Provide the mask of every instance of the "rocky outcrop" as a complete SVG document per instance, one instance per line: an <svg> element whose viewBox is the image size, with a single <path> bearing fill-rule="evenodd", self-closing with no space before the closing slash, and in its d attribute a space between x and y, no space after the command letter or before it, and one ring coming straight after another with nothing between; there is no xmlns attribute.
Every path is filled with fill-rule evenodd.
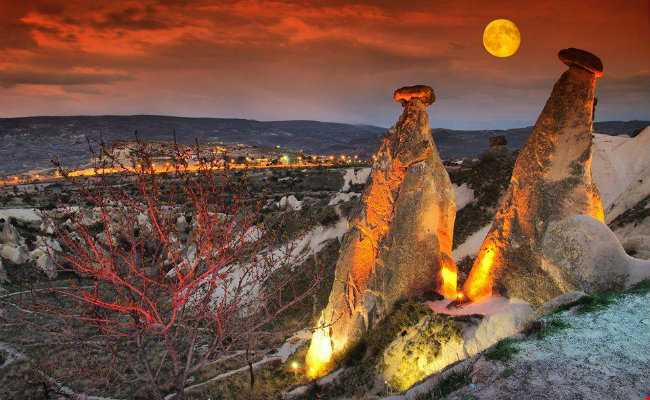
<svg viewBox="0 0 650 400"><path fill-rule="evenodd" d="M318 375L330 358L343 354L357 343L367 329L384 316L396 301L427 291L435 290L446 296L455 296L456 282L456 268L451 256L452 233L455 215L454 192L431 136L426 108L435 101L434 91L429 87L420 85L397 90L393 98L404 106L404 110L397 124L389 130L376 154L369 182L362 196L360 207L351 221L351 228L344 238L336 268L335 277L328 304L321 316L322 328L315 333L307 357L309 375Z"/></svg>
<svg viewBox="0 0 650 400"><path fill-rule="evenodd" d="M516 334L525 329L536 315L530 305L519 300L509 300L495 297L486 307L471 307L458 313L445 308L447 301L429 303L434 314L423 317L417 324L403 329L397 337L393 339L383 352L378 368L382 380L393 390L403 391L426 377L439 372L453 364L471 357L492 346L502 339ZM443 314L450 311L450 315Z"/></svg>
<svg viewBox="0 0 650 400"><path fill-rule="evenodd" d="M491 295L494 289L507 297L521 298L535 305L539 305L563 293L563 285L554 280L542 266L542 243L549 224L579 214L589 215L602 222L604 215L599 193L591 174L592 119L596 78L602 74L602 63L595 55L576 49L566 49L559 52L559 58L570 67L556 83L527 143L521 151L515 164L509 188L502 199L494 221L463 288L463 293L472 301Z"/></svg>
<svg viewBox="0 0 650 400"><path fill-rule="evenodd" d="M588 216L579 215L551 223L544 237L542 249L542 268L562 292L581 291L588 293L620 291L650 277L650 261L633 258L627 254L615 235L605 224Z"/></svg>

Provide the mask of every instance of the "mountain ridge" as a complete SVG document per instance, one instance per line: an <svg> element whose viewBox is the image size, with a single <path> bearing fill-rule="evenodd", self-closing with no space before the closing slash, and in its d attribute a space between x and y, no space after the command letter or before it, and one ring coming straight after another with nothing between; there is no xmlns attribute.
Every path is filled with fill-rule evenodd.
<svg viewBox="0 0 650 400"><path fill-rule="evenodd" d="M0 118L0 175L19 173L31 170L50 167L50 159L57 157L66 164L72 166L85 162L89 157L88 142L97 143L101 140L109 143L116 140L133 139L135 131L143 140L172 140L175 136L180 143L209 142L241 143L263 147L278 146L292 150L303 150L308 153L325 154L354 154L367 158L375 151L387 128L364 124L353 124L307 120L262 121L241 118L183 117L146 114L130 115L60 116L39 116ZM522 146L533 127L525 127L501 130L457 130L442 128L432 128L432 133L443 159L476 156L488 148L488 136L505 135L510 149L516 149ZM595 131L601 133L630 135L648 125L649 121L607 121L595 123Z"/></svg>

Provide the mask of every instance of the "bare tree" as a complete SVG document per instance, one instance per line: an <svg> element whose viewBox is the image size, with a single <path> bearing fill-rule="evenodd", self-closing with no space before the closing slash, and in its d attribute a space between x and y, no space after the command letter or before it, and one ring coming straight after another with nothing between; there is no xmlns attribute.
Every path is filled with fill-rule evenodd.
<svg viewBox="0 0 650 400"><path fill-rule="evenodd" d="M52 221L55 236L64 248L57 257L60 268L74 272L80 278L77 285L52 290L64 300L65 306L53 308L51 304L44 305L41 311L73 320L101 336L108 352L120 346L126 347L126 365L120 366L134 373L137 383L146 385L154 398L162 399L171 393L174 399L184 399L187 380L213 360L235 350L245 351L248 356L254 349L256 340L269 334L269 327L279 315L311 296L321 277L316 273L309 283L297 286L289 273L278 280L277 272L296 260L296 254L290 246L279 245L260 222L261 205L242 190L232 177L210 153L197 147L190 151L177 145L154 152L148 144L137 140L125 159L103 145L90 176L76 177L59 166L61 174L75 187L84 206L69 207L65 224Z"/></svg>

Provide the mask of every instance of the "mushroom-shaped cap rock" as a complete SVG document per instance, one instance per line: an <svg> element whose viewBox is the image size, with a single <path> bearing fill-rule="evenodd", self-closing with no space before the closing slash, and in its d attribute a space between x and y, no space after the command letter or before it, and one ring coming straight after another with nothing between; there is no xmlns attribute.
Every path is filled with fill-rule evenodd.
<svg viewBox="0 0 650 400"><path fill-rule="evenodd" d="M435 102L435 95L433 90L431 87L424 85L416 85L414 86L409 86L400 88L395 91L393 97L395 101L405 104L412 99L418 99L422 101L425 105L430 105Z"/></svg>
<svg viewBox="0 0 650 400"><path fill-rule="evenodd" d="M597 76L595 77L601 77L603 74L603 64L599 57L589 52L579 49L571 48L561 50L558 54L559 59L564 63L570 67L575 66L591 72Z"/></svg>

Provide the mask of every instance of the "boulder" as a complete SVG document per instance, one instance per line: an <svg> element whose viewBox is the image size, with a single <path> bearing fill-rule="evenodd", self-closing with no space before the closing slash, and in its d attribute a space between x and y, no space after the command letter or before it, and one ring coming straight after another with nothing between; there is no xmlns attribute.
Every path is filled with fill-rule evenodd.
<svg viewBox="0 0 650 400"><path fill-rule="evenodd" d="M369 181L361 198L360 205L351 221L351 229L343 239L329 301L320 318L321 328L315 333L307 356L308 374L314 376L323 372L324 360L341 357L360 340L364 333L385 316L397 301L429 291L436 291L445 296L456 296L456 267L451 256L451 250L455 208L454 191L431 136L426 108L436 99L431 88L421 85L397 89L393 98L405 107L396 125L388 131L375 155Z"/></svg>
<svg viewBox="0 0 650 400"><path fill-rule="evenodd" d="M495 297L483 303L470 306L465 310L445 309L445 301L429 303L431 308L436 314L426 315L416 324L410 327L406 327L386 346L377 369L382 379L392 390L402 391L429 376L439 372L451 365L480 353L503 339L514 335L526 329L536 316L530 305L520 300ZM442 314L450 311L450 315Z"/></svg>
<svg viewBox="0 0 650 400"><path fill-rule="evenodd" d="M563 293L570 285L556 281L542 265L542 244L547 229L554 222L576 215L589 215L600 221L604 221L604 213L598 190L592 179L591 168L592 126L593 107L596 78L602 74L602 64L596 56L581 50L569 49L560 52L559 58L570 67L556 83L548 100L536 123L529 139L519 154L514 167L509 187L501 200L495 219L482 245L468 278L463 287L463 294L473 302L491 295L494 289L504 296L523 299L537 306Z"/></svg>
<svg viewBox="0 0 650 400"><path fill-rule="evenodd" d="M613 232L603 223L589 216L579 215L551 223L544 237L542 249L542 268L553 281L563 292L580 291L590 294L600 292L615 291L622 290L650 277L650 261L637 259L627 255L624 249Z"/></svg>
<svg viewBox="0 0 650 400"><path fill-rule="evenodd" d="M52 279L56 278L57 274L57 270L56 266L52 257L49 253L47 248L38 248L30 252L30 257L34 262L37 268L43 272L48 278Z"/></svg>
<svg viewBox="0 0 650 400"><path fill-rule="evenodd" d="M28 261L28 255L23 246L16 245L12 244L0 244L0 257L4 258L14 264L22 264Z"/></svg>
<svg viewBox="0 0 650 400"><path fill-rule="evenodd" d="M20 240L20 236L14 226L10 223L8 219L0 219L0 226L1 224L0 233L0 244L11 244L15 245L19 244Z"/></svg>

